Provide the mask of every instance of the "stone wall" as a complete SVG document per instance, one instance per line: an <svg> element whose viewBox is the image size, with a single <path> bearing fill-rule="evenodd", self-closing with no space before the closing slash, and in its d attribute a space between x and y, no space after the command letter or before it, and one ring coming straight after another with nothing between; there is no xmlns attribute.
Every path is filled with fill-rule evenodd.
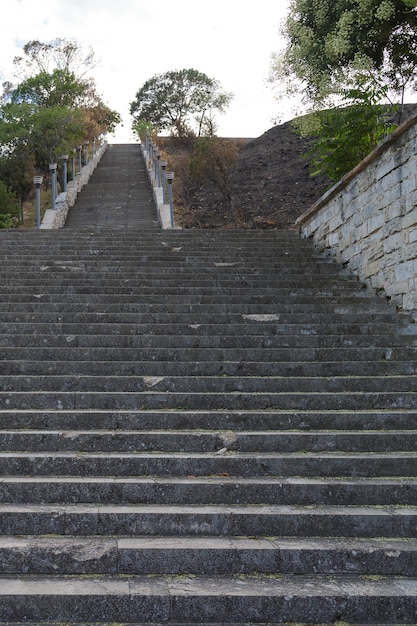
<svg viewBox="0 0 417 626"><path fill-rule="evenodd" d="M363 161L325 194L296 221L304 238L312 238L319 249L328 251L339 262L349 267L360 279L368 282L373 288L385 291L400 309L417 312L417 114L413 114L388 137Z"/></svg>
<svg viewBox="0 0 417 626"><path fill-rule="evenodd" d="M44 214L42 222L40 226L41 229L59 229L64 227L69 210L74 204L78 194L81 190L88 182L107 148L107 142L105 142L95 153L88 163L81 168L81 172L76 175L75 180L67 183L67 191L57 195L55 205L55 210L51 209L47 209Z"/></svg>

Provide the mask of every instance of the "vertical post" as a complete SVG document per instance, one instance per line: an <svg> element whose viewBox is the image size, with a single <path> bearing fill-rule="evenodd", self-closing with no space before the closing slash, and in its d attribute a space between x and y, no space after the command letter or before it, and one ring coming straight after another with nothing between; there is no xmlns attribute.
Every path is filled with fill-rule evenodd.
<svg viewBox="0 0 417 626"><path fill-rule="evenodd" d="M76 148L73 148L72 159L72 181L76 180L75 179L75 160Z"/></svg>
<svg viewBox="0 0 417 626"><path fill-rule="evenodd" d="M153 167L154 181L158 180L157 179L157 156L158 150L156 145L154 145L153 156Z"/></svg>
<svg viewBox="0 0 417 626"><path fill-rule="evenodd" d="M149 145L149 166L148 166L150 171L152 170L153 158L153 153L154 145L152 141L153 140L150 140Z"/></svg>
<svg viewBox="0 0 417 626"><path fill-rule="evenodd" d="M89 162L89 143L88 139L85 143L86 157L86 166Z"/></svg>
<svg viewBox="0 0 417 626"><path fill-rule="evenodd" d="M159 150L158 149L156 153L157 163L157 173L158 187L162 186L161 185L161 166L160 168L161 151Z"/></svg>
<svg viewBox="0 0 417 626"><path fill-rule="evenodd" d="M80 145L78 146L78 150L79 168L79 173L81 173L82 167L82 145Z"/></svg>
<svg viewBox="0 0 417 626"><path fill-rule="evenodd" d="M166 204L166 191L165 186L166 188L165 181L165 173L167 165L168 164L167 161L161 159L160 164L162 171L162 180L163 200L163 204Z"/></svg>
<svg viewBox="0 0 417 626"><path fill-rule="evenodd" d="M67 169L68 161L68 154L66 154L62 156L64 165L63 169L64 171L64 177L63 181L64 185L63 190L65 193L67 190L67 177L68 167Z"/></svg>
<svg viewBox="0 0 417 626"><path fill-rule="evenodd" d="M92 156L93 160L95 156L95 150L96 142L95 138L93 138L92 145Z"/></svg>
<svg viewBox="0 0 417 626"><path fill-rule="evenodd" d="M52 182L52 209L55 210L56 208L56 203L55 205L56 197L56 172L57 164L55 163L49 163L49 168L51 172Z"/></svg>
<svg viewBox="0 0 417 626"><path fill-rule="evenodd" d="M36 176L32 179L35 185L36 193L36 226L38 230L40 227L40 187L43 181L43 177L41 176Z"/></svg>
<svg viewBox="0 0 417 626"><path fill-rule="evenodd" d="M174 172L167 172L166 174L166 178L168 182L169 194L170 213L171 223L171 227L174 227L174 219L173 206L173 202L172 185L174 177Z"/></svg>

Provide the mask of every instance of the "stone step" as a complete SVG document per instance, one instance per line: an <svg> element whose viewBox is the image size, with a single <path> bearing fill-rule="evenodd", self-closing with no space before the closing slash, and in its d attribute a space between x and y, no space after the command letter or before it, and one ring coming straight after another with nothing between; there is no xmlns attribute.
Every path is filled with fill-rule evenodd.
<svg viewBox="0 0 417 626"><path fill-rule="evenodd" d="M68 311L64 309L60 312L3 312L1 326L6 331L9 323L47 323L55 322L71 324L149 324L183 324L185 317L188 324L208 324L220 323L232 325L246 320L250 329L250 321L273 321L278 324L321 324L325 327L327 317L329 324L340 324L344 318L347 324L368 324L370 314L365 312L355 313L332 312L327 316L323 313L296 313L292 315L288 313L275 314L255 307L242 307L242 311L218 310L213 306L205 311L199 311L199 308L182 312L175 309L165 311L158 309L154 310L143 310L136 313L118 312ZM371 315L375 323L382 323L389 324L395 322L394 315L382 313Z"/></svg>
<svg viewBox="0 0 417 626"><path fill-rule="evenodd" d="M0 451L37 451L120 452L206 452L227 451L263 453L318 452L376 452L415 451L417 447L417 430L370 430L350 431L334 430L301 432L280 430L262 431L216 431L212 429L203 431L193 430L90 430L19 430L0 430Z"/></svg>
<svg viewBox="0 0 417 626"><path fill-rule="evenodd" d="M394 391L390 392L380 391L368 392L364 389L347 393L327 392L251 392L235 390L230 393L216 392L182 392L153 390L124 392L110 391L74 391L0 391L0 410L21 409L50 410L112 410L169 409L206 410L221 409L244 410L249 406L254 410L276 409L281 410L313 410L320 411L385 409L386 407L412 409L417 406L417 391Z"/></svg>
<svg viewBox="0 0 417 626"><path fill-rule="evenodd" d="M143 323L133 324L109 323L81 324L51 320L44 323L30 322L1 324L0 345L25 346L52 346L57 343L69 347L73 346L92 347L118 346L130 349L136 345L145 348L171 347L180 348L212 348L217 347L230 348L242 346L263 349L296 347L306 352L294 353L294 360L300 353L302 361L311 347L328 351L329 360L375 359L400 360L404 358L414 360L417 343L417 338L413 335L401 334L391 339L390 332L392 328L388 325L380 324L380 332L387 328L387 335L375 334L375 329L367 324L351 325L336 324L327 326L316 324L304 324L300 325L286 324L254 323L249 325L200 323L161 324ZM341 351L338 357L338 349L345 349L345 354ZM356 346L362 349L354 352Z"/></svg>
<svg viewBox="0 0 417 626"><path fill-rule="evenodd" d="M65 430L72 429L82 429L87 430L104 428L113 429L154 429L157 423L159 429L183 429L208 428L227 431L232 430L238 432L252 428L271 430L295 430L307 431L317 429L367 430L378 429L396 430L400 429L413 430L415 426L415 409L373 409L366 411L355 410L351 411L342 410L328 411L293 410L289 411L273 409L269 410L198 410L188 411L178 408L160 411L151 409L137 410L70 410L46 411L30 409L22 410L0 410L0 428L7 428L40 428Z"/></svg>
<svg viewBox="0 0 417 626"><path fill-rule="evenodd" d="M132 302L121 302L109 301L99 303L100 313L111 314L153 312L180 312L186 314L198 311L203 315L210 314L215 306L219 314L247 314L263 316L267 320L267 314L271 315L271 321L279 322L282 316L293 312L296 305L297 315L307 314L314 316L321 314L328 314L330 321L333 314L339 315L343 309L343 314L354 313L358 306L357 302L348 303L332 302L314 303L300 303L289 305L278 304L271 298L269 303L265 300L261 302L243 302L235 297L233 302L226 296L222 297L222 303L218 302L219 298L213 298L211 302L202 303L197 300L181 296L171 298L168 305L166 301L166 296L161 295L157 297L131 297ZM96 313L98 303L77 301L45 302L39 301L31 295L31 301L0 303L0 313L26 314L33 313L37 315L56 313L79 313L81 308L85 312ZM372 315L381 313L381 309L376 301L370 305L366 299L366 305L361 306L362 312ZM259 308L263 309L260 313Z"/></svg>
<svg viewBox="0 0 417 626"><path fill-rule="evenodd" d="M274 477L255 476L250 478L228 476L218 477L185 477L109 476L24 476L2 476L0 487L0 503L19 504L83 504L143 505L148 504L181 505L233 505L252 504L284 505L381 506L417 506L417 477L370 477L358 476L329 478L325 476L313 478L296 476Z"/></svg>
<svg viewBox="0 0 417 626"><path fill-rule="evenodd" d="M297 452L285 453L201 452L93 452L87 453L67 451L35 452L24 452L14 451L0 452L0 472L2 476L119 476L123 477L140 476L166 477L171 476L200 477L281 477L329 477L338 478L361 477L365 478L380 477L402 477L415 478L417 474L417 451L400 451L372 453L361 452L353 453L339 451L327 452L311 452L304 450Z"/></svg>
<svg viewBox="0 0 417 626"><path fill-rule="evenodd" d="M126 376L154 377L185 376L246 376L325 377L366 376L413 375L417 373L417 364L409 361L346 361L342 363L337 361L318 362L313 360L301 362L269 361L260 362L224 361L205 361L191 364L186 361L164 361L146 360L115 361L114 359L101 361L81 360L85 357L84 353L77 355L71 349L71 360L62 360L70 356L56 351L53 359L40 361L20 360L0 360L0 369L3 376L45 376L49 375L62 376L81 376L90 375L92 371L101 376ZM19 357L23 357L22 350L18 350ZM26 356L30 355L30 351L25 351ZM0 346L0 356L2 351Z"/></svg>
<svg viewBox="0 0 417 626"><path fill-rule="evenodd" d="M193 394L228 394L243 393L247 395L254 394L273 394L275 398L282 394L294 393L301 394L353 394L364 393L368 395L380 392L387 394L399 393L412 394L417 399L417 375L405 376L388 375L380 376L330 376L326 377L314 376L227 376L222 373L214 376L196 375L174 376L120 376L116 366L112 375L59 375L51 374L43 376L39 375L0 375L0 392L56 392L97 393L101 392L123 394L130 392L137 393L145 393L151 389L156 393Z"/></svg>
<svg viewBox="0 0 417 626"><path fill-rule="evenodd" d="M170 505L52 504L0 504L0 531L2 535L41 535L78 536L92 535L117 536L165 536L247 536L258 537L262 528L262 536L297 537L342 537L357 538L394 537L398 539L414 539L417 520L417 507L407 506L382 506L258 505Z"/></svg>
<svg viewBox="0 0 417 626"><path fill-rule="evenodd" d="M249 291L236 285L231 288L194 288L184 285L180 287L171 286L159 291L148 286L133 287L126 288L130 281L117 284L117 293L120 304L145 301L160 302L166 302L168 294L171 302L177 302L208 303L221 301L240 302L244 293L247 302L274 303L278 306L287 306L283 303L291 298L295 305L302 304L337 304L342 305L346 303L358 306L362 302L369 302L370 298L369 293L351 288L344 289L340 288L326 291L322 291L307 287L294 290L288 287L275 290L271 288L267 290L254 288ZM25 293L10 284L5 284L4 301L9 306L13 303L33 302L52 303L62 303L73 302L72 297L81 303L103 305L111 303L111 293L103 292L91 285L91 292L82 289L72 290L71 299L66 294L50 290L35 294L31 288Z"/></svg>
<svg viewBox="0 0 417 626"><path fill-rule="evenodd" d="M259 575L266 574L304 576L319 575L329 576L342 575L348 570L350 576L390 576L417 577L417 541L383 539L330 539L326 538L306 539L273 537L263 538L211 537L93 537L29 537L3 537L0 549L2 576L15 575L143 575L209 575L252 574L256 571Z"/></svg>
<svg viewBox="0 0 417 626"><path fill-rule="evenodd" d="M412 623L417 609L417 580L407 577L372 579L353 576L300 576L240 575L232 576L111 576L77 577L44 576L2 577L0 592L0 606L2 618L11 621L20 620L23 614L26 623L34 624L44 620L56 622L111 622L136 624L139 615L141 624L152 622L159 625L166 623L209 624L227 616L227 623L276 623L301 622L308 616L311 623L350 623L397 624L399 615L403 623Z"/></svg>
<svg viewBox="0 0 417 626"><path fill-rule="evenodd" d="M59 294L75 298L79 294L93 293L116 297L122 295L164 293L168 294L174 292L178 294L191 292L214 293L219 295L233 293L249 300L258 292L264 291L265 295L271 295L278 300L284 300L290 284L282 282L273 286L267 280L263 281L245 280L245 285L238 286L238 280L223 280L214 277L204 279L167 277L152 281L149 277L145 277L140 280L126 278L111 278L107 280L103 276L95 278L82 278L76 275L52 275L46 279L41 276L36 276L23 280L14 280L10 276L11 284L6 280L2 280L2 290L5 298L7 294L20 294L26 291L35 297L42 297L43 293ZM319 289L319 285L313 281L309 283L301 280L293 286L298 291L307 292L315 286ZM327 285L336 296L342 293L341 289L327 280L322 283ZM393 313L393 309L384 305L381 309L381 314ZM391 320L397 327L400 317L393 315ZM351 292L355 293L354 287ZM369 300L365 297L363 301Z"/></svg>

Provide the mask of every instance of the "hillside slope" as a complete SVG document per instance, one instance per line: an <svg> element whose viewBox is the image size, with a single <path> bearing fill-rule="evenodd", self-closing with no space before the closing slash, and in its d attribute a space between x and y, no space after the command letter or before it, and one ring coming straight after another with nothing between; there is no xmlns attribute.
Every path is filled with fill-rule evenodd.
<svg viewBox="0 0 417 626"><path fill-rule="evenodd" d="M297 218L315 202L333 183L326 177L311 177L306 157L311 145L311 140L296 134L292 129L292 121L272 128L254 140L230 139L239 145L239 156L237 164L230 176L230 183L233 201L233 211L226 203L217 189L210 185L196 186L188 184L187 191L187 210L179 210L179 220L184 228L259 228L292 229ZM403 111L403 120L416 109L417 104L406 104Z"/></svg>
<svg viewBox="0 0 417 626"><path fill-rule="evenodd" d="M291 123L287 122L272 128L256 139L245 141L237 140L238 144L243 144L239 151L239 157L235 170L229 174L234 206L234 217L218 190L210 185L196 186L189 190L188 196L189 210L180 212L183 227L215 228L236 226L246 228L294 228L294 223L298 216L310 206L332 183L324 177L311 178L305 154L309 149L310 141L297 135L291 130Z"/></svg>

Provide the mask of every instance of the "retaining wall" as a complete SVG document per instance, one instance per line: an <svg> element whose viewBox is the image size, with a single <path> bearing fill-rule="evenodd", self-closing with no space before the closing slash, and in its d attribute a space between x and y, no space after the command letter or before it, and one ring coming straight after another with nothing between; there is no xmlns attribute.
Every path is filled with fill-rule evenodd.
<svg viewBox="0 0 417 626"><path fill-rule="evenodd" d="M417 312L417 114L414 114L401 125L367 157L324 195L296 221L304 238L312 238L319 249L328 251L339 262L349 267L360 279L368 282L373 288L384 291L396 304L399 309Z"/></svg>
<svg viewBox="0 0 417 626"><path fill-rule="evenodd" d="M76 175L75 180L67 182L67 191L57 195L55 205L55 210L51 209L47 209L44 214L42 222L40 226L41 229L59 229L64 227L68 214L69 210L75 203L78 194L81 190L88 182L107 148L107 142L104 142L102 146L96 151L94 155L86 165L82 167L80 172Z"/></svg>

